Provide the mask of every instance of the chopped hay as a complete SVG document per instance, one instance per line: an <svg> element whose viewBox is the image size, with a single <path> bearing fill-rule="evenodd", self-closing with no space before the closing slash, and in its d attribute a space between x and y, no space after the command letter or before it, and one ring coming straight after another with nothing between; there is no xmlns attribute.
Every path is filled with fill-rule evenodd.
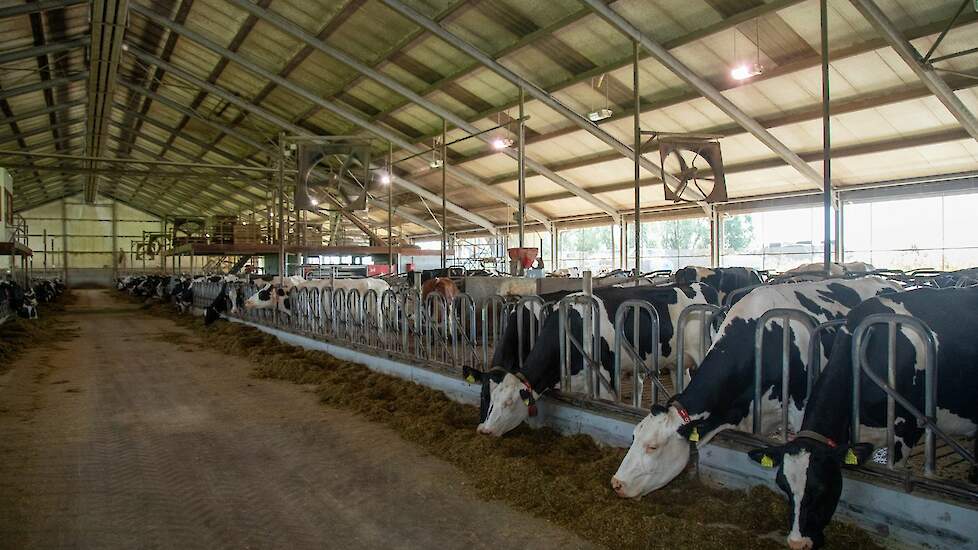
<svg viewBox="0 0 978 550"><path fill-rule="evenodd" d="M5 372L26 350L40 347L51 349L58 349L57 343L75 338L78 334L78 328L72 325L67 325L59 317L64 314L66 310L65 306L73 301L72 294L64 293L55 300L42 306L38 319L30 320L17 317L8 320L0 325L0 373Z"/></svg>
<svg viewBox="0 0 978 550"><path fill-rule="evenodd" d="M206 344L223 352L247 358L256 364L252 374L255 378L287 380L299 384L316 384L321 403L355 412L390 427L407 440L463 470L475 483L475 489L482 498L501 501L565 528L586 539L609 548L686 548L709 549L750 548L783 548L788 507L782 497L765 488L755 487L748 492L711 488L687 476L681 476L666 487L642 499L623 500L612 493L610 479L623 457L625 450L600 446L586 435L564 436L548 428L533 430L524 425L500 439L476 434L478 409L452 401L439 391L372 371L364 366L343 361L322 352L306 350L280 342L277 338L242 324L220 322L205 328L201 320L153 307L149 310L174 319L180 324L194 329ZM865 531L835 521L828 530L829 548L879 548Z"/></svg>

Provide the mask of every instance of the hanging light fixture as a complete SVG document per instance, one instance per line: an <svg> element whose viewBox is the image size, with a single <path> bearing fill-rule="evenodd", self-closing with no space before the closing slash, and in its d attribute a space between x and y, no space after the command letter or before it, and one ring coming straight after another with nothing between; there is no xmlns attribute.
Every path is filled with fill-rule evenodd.
<svg viewBox="0 0 978 550"><path fill-rule="evenodd" d="M763 74L763 67L760 63L759 28L758 18L755 18L755 58L753 62L745 62L739 63L731 69L730 75L734 80L741 81ZM734 36L734 58L737 59L736 46L736 42L737 32L735 29Z"/></svg>
<svg viewBox="0 0 978 550"><path fill-rule="evenodd" d="M438 146L438 141L439 140L435 139L431 149L432 159L429 163L429 167L432 169L440 169L443 165L443 159L439 158L436 158L436 151L439 147Z"/></svg>
<svg viewBox="0 0 978 550"><path fill-rule="evenodd" d="M385 173L381 175L380 180L381 183L386 185L390 184L392 180L391 179L390 175L387 173Z"/></svg>
<svg viewBox="0 0 978 550"><path fill-rule="evenodd" d="M602 108L588 113L587 118L594 123L611 118L613 116L613 112L610 108L608 85L607 75L603 74L599 79L597 83L594 87L600 92L601 83L605 83L605 106Z"/></svg>
<svg viewBox="0 0 978 550"><path fill-rule="evenodd" d="M503 137L497 137L492 140L491 146L496 150L502 150L511 147L514 143L512 139Z"/></svg>

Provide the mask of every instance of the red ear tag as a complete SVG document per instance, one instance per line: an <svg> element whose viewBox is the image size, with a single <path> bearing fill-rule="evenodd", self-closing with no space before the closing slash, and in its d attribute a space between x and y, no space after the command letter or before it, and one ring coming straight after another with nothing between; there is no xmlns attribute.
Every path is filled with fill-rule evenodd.
<svg viewBox="0 0 978 550"><path fill-rule="evenodd" d="M676 410L678 414L682 420L684 424L688 424L690 421L690 417L688 412L684 409L676 408Z"/></svg>
<svg viewBox="0 0 978 550"><path fill-rule="evenodd" d="M531 404L528 408L528 416L533 417L537 416L537 407L535 404Z"/></svg>

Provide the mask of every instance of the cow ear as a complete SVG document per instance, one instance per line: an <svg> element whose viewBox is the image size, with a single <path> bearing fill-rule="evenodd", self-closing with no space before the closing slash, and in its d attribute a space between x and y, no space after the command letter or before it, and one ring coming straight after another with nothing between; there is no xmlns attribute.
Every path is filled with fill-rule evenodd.
<svg viewBox="0 0 978 550"><path fill-rule="evenodd" d="M653 416L657 416L668 412L668 408L660 404L653 404L650 409L650 414Z"/></svg>
<svg viewBox="0 0 978 550"><path fill-rule="evenodd" d="M681 426L677 430L677 432L682 438L695 443L700 441L701 435L701 426L705 425L701 418L700 420L694 420Z"/></svg>
<svg viewBox="0 0 978 550"><path fill-rule="evenodd" d="M463 378L467 382L471 384L483 383L483 377L484 373L480 371L467 366L463 366Z"/></svg>
<svg viewBox="0 0 978 550"><path fill-rule="evenodd" d="M530 405L532 401L532 397L533 397L531 392L525 389L520 389L520 395L521 399L526 406Z"/></svg>
<svg viewBox="0 0 978 550"><path fill-rule="evenodd" d="M872 444L866 443L859 443L849 446L841 446L836 448L837 456L843 466L852 467L861 466L867 462L873 454L874 448Z"/></svg>
<svg viewBox="0 0 978 550"><path fill-rule="evenodd" d="M771 447L752 450L748 452L749 457L754 461L767 468L775 468L780 466L784 455L784 449L781 445L777 447Z"/></svg>
<svg viewBox="0 0 978 550"><path fill-rule="evenodd" d="M489 378L493 383L497 384L501 383L503 379L507 373L500 369L492 369L488 374Z"/></svg>

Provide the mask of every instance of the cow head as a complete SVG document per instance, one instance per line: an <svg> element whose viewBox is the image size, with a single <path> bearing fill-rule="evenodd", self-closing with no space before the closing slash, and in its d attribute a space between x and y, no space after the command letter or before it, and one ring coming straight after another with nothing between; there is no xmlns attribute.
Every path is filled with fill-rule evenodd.
<svg viewBox="0 0 978 550"><path fill-rule="evenodd" d="M271 283L267 283L244 302L244 306L246 310L257 309L264 309L273 308L275 293Z"/></svg>
<svg viewBox="0 0 978 550"><path fill-rule="evenodd" d="M658 405L633 429L633 441L619 468L612 478L611 483L613 489L618 496L626 498L637 498L661 488L681 473L688 463L690 454L689 441L689 433L686 429L690 424L681 415L675 407L663 407Z"/></svg>
<svg viewBox="0 0 978 550"><path fill-rule="evenodd" d="M750 458L766 467L778 468L776 483L789 498L789 534L787 540L789 547L794 550L809 550L821 547L825 542L824 530L833 516L841 494L843 481L841 470L844 465L862 465L872 455L872 445L861 443L854 446L838 445L829 439L824 442L804 437L800 437L784 445L754 450L749 453Z"/></svg>
<svg viewBox="0 0 978 550"><path fill-rule="evenodd" d="M480 400L480 423L477 429L479 434L501 436L517 427L530 416L535 415L537 397L529 386L516 375L498 368L483 372L465 367L462 374L468 382L482 384L482 396Z"/></svg>

